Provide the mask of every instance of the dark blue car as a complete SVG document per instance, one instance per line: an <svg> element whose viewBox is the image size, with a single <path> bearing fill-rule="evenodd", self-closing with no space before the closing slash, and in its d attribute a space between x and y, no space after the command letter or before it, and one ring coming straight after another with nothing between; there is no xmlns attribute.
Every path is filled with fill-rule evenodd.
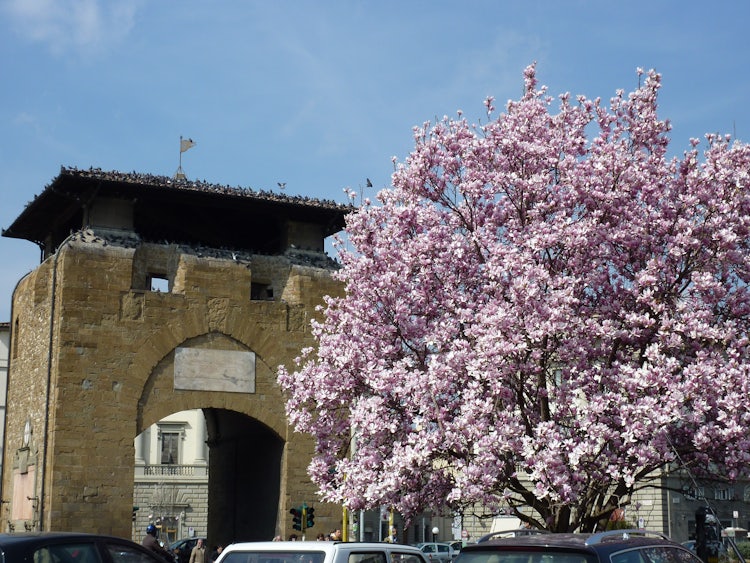
<svg viewBox="0 0 750 563"><path fill-rule="evenodd" d="M26 532L0 534L0 563L33 563L37 562L54 563L165 563L165 560L141 546L129 540L111 536L64 532Z"/></svg>

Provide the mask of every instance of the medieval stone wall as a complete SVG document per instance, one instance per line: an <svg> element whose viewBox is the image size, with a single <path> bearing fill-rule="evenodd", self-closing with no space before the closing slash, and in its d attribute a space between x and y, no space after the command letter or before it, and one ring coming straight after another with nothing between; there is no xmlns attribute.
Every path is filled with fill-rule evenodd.
<svg viewBox="0 0 750 563"><path fill-rule="evenodd" d="M247 260L199 256L173 245L109 245L105 239L74 237L21 282L13 297L12 321L18 346L11 345L7 423L8 440L3 462L3 530L35 529L92 531L130 537L132 524L134 453L133 440L141 431L170 413L196 408L224 409L241 413L261 422L285 442L278 519L280 533L289 534L288 510L300 499L316 498L306 470L312 451L312 439L292 432L287 426L281 393L274 379L277 365L290 364L302 348L313 344L307 327L324 295L338 293L342 289L325 268L295 264L284 256L260 256ZM181 347L229 352L250 351L255 357L254 393L175 388L175 350ZM315 516L322 526L333 528L340 517L340 507L319 505ZM255 280L272 288L270 300L251 300L251 287ZM169 291L149 291L150 276L168 279ZM33 432L27 444L23 438L27 420Z"/></svg>

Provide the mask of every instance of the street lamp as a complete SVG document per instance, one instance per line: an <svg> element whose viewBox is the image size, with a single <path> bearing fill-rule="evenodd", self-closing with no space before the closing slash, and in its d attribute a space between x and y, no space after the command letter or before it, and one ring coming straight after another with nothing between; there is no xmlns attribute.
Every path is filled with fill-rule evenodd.
<svg viewBox="0 0 750 563"><path fill-rule="evenodd" d="M439 532L439 528L436 526L432 528L433 542L435 542L438 540L436 539Z"/></svg>

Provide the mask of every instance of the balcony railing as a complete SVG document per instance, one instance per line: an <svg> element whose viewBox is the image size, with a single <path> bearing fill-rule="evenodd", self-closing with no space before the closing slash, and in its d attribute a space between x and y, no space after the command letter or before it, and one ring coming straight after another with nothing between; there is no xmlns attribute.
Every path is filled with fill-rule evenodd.
<svg viewBox="0 0 750 563"><path fill-rule="evenodd" d="M208 478L208 465L202 465L159 464L161 465L136 465L135 470L135 478L141 477L147 479L156 478L175 478L193 480L204 480Z"/></svg>

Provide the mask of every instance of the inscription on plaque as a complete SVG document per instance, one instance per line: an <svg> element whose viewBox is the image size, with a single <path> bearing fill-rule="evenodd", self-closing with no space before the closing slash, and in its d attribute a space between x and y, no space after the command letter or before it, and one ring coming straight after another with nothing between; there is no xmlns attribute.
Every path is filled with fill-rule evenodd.
<svg viewBox="0 0 750 563"><path fill-rule="evenodd" d="M174 389L251 393L255 393L255 353L248 351L213 350L194 348L177 348L175 352L174 373Z"/></svg>

